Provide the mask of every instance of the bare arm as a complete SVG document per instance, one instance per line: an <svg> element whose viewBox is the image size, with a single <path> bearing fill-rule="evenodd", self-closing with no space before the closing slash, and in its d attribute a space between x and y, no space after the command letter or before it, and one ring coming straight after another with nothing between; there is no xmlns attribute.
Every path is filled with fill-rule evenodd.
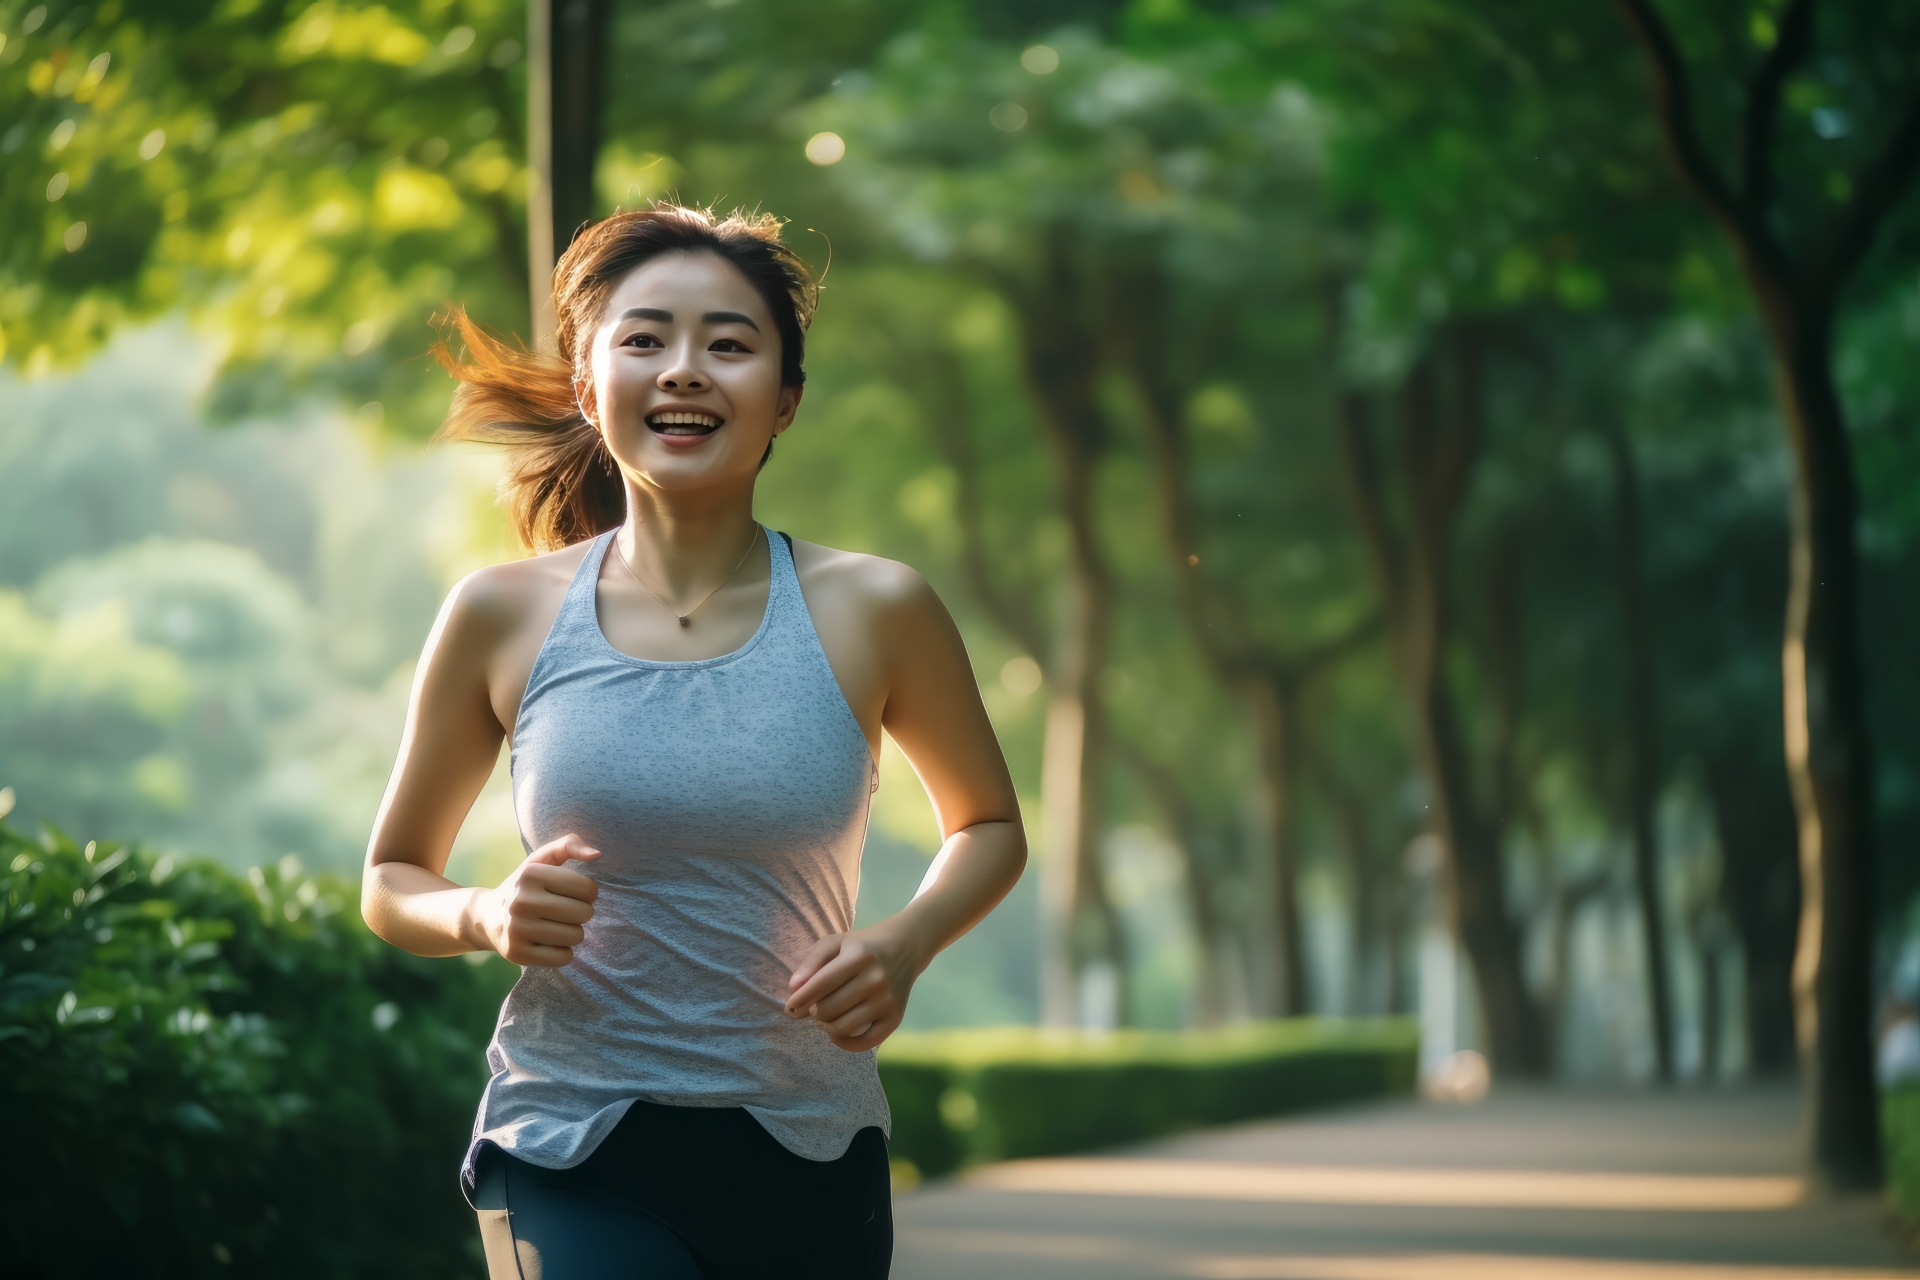
<svg viewBox="0 0 1920 1280"><path fill-rule="evenodd" d="M881 723L912 763L934 806L945 840L915 898L898 913L873 927L822 939L794 973L787 1008L789 1016L817 1018L837 1046L854 1052L878 1045L900 1025L913 982L937 954L985 916L1013 886L1025 866L1026 844L1015 792L957 628L931 588L915 573L891 590L872 618L888 683Z"/></svg>
<svg viewBox="0 0 1920 1280"><path fill-rule="evenodd" d="M450 595L428 639L414 683L399 756L374 825L362 887L362 914L375 933L400 948L425 957L493 949L518 964L558 966L568 963L592 913L597 887L589 878L560 865L570 859L592 859L599 854L570 834L535 851L496 889L462 887L443 875L456 833L494 766L505 732L490 697L501 665L513 666L513 639L525 605L469 578Z"/></svg>

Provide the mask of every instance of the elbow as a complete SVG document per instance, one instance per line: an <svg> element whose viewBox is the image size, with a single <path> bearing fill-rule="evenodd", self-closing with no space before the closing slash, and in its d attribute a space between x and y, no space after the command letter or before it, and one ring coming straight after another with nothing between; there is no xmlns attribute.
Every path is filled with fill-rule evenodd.
<svg viewBox="0 0 1920 1280"><path fill-rule="evenodd" d="M390 944L394 942L387 929L387 907L389 899L382 866L370 863L364 871L360 888L360 911L363 920L375 935Z"/></svg>
<svg viewBox="0 0 1920 1280"><path fill-rule="evenodd" d="M1016 882L1024 872L1028 863L1029 854L1027 838L1022 820L1017 815L1009 821L1009 847L1008 851L1009 883Z"/></svg>

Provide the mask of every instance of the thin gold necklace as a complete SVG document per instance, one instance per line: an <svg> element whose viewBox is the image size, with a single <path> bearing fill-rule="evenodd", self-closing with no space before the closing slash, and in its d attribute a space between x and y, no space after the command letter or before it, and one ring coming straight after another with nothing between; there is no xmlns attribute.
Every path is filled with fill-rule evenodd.
<svg viewBox="0 0 1920 1280"><path fill-rule="evenodd" d="M614 548L619 559L635 582L652 598L676 617L680 628L690 628L691 616L736 576L759 541L761 528L756 522L754 534L740 560L726 578L683 615L678 613L651 589L639 576L627 559L620 545L617 532L614 539Z"/></svg>

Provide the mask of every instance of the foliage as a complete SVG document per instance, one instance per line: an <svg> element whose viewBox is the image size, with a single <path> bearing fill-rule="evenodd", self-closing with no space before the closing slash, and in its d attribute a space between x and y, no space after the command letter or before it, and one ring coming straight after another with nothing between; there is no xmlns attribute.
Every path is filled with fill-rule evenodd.
<svg viewBox="0 0 1920 1280"><path fill-rule="evenodd" d="M207 862L178 862L126 846L91 842L83 849L53 830L35 842L0 824L0 1100L22 1150L37 1154L0 1177L9 1210L0 1226L0 1247L19 1276L182 1276L248 1274L325 1277L481 1274L455 1172L484 1073L481 1049L511 972L497 961L478 966L413 959L375 939L359 921L351 883L305 876L294 859L240 877Z"/></svg>
<svg viewBox="0 0 1920 1280"><path fill-rule="evenodd" d="M1881 1111L1887 1167L1887 1195L1894 1209L1909 1225L1920 1224L1920 1088L1908 1086L1882 1094Z"/></svg>
<svg viewBox="0 0 1920 1280"><path fill-rule="evenodd" d="M0 139L0 355L38 371L93 351L118 323L188 305L228 334L231 408L278 395L288 383L330 387L405 429L430 428L439 413L414 399L439 393L438 379L415 360L427 315L456 296L499 325L524 323L523 184L518 106L523 9L491 0L402 0L394 5L262 0L222 4L112 0L100 5L13 2L0 11L0 116L12 122ZM381 351L397 326L409 334L398 361Z"/></svg>
<svg viewBox="0 0 1920 1280"><path fill-rule="evenodd" d="M1343 391L1365 391L1383 439L1401 419L1406 372L1463 324L1489 337L1486 427L1444 555L1453 625L1443 656L1471 756L1467 791L1506 814L1499 850L1535 988L1589 900L1625 909L1626 651L1617 582L1619 474L1607 444L1624 436L1641 474L1660 781L1674 808L1709 811L1661 856L1696 886L1668 914L1691 985L1729 915L1748 963L1747 999L1784 998L1796 876L1778 740L1786 462L1762 348L1732 258L1682 199L1659 152L1641 60L1609 5L1564 11L1463 0L1312 0L1269 7L1079 0L886 3L881 0L649 0L613 15L600 209L661 194L773 208L815 262L836 256L810 350L809 401L761 483L763 514L797 535L904 559L927 571L960 618L1023 794L1035 793L1048 689L1010 677L1066 611L1063 485L1042 429L1031 343L1064 315L1090 340L1100 448L1090 487L1118 600L1101 696L1120 740L1105 823L1154 826L1185 875L1186 897L1218 907L1222 953L1259 987L1271 841L1254 831L1259 769L1240 690L1210 665L1197 630L1235 620L1271 655L1297 656L1374 613L1381 597L1352 516L1340 432ZM264 1L186 7L0 6L0 101L14 111L0 149L0 314L9 360L32 369L80 354L116 319L186 309L230 346L218 407L231 411L304 384L384 407L384 431L424 431L448 388L418 358L431 308L455 295L507 329L521 316L517 9L488 0ZM0 504L0 555L13 588L0 698L44 762L6 764L35 805L57 784L117 794L148 836L177 836L156 796L189 703L220 691L136 611L79 693L34 534L83 538L90 553L164 531L130 519L155 494L75 485ZM1321 936L1353 935L1352 961L1316 947L1315 1008L1404 1008L1415 915L1401 853L1431 814L1388 644L1358 644L1300 689L1294 717L1302 871ZM1846 300L1835 360L1856 435L1885 861L1880 907L1891 920L1914 891L1920 811L1915 554L1914 201ZM1829 0L1817 58L1785 86L1775 182L1796 228L1830 217L1910 62L1911 16ZM1726 107L1777 39L1784 6L1662 0L1700 77L1696 95L1716 146L1739 128ZM1142 371L1152 365L1191 453L1192 559L1208 607L1190 611L1170 551ZM426 619L407 614L363 667L385 677ZM155 466L130 407L123 472ZM982 585L1023 602L1039 627L1009 627ZM809 161L808 137L841 134L838 163ZM54 455L53 433L20 433L21 453ZM312 599L318 630L355 595ZM1062 278L1036 276L1061 244ZM1373 962L1385 981L1339 979Z"/></svg>
<svg viewBox="0 0 1920 1280"><path fill-rule="evenodd" d="M1133 1031L1101 1035L1016 1028L895 1034L880 1051L880 1066L893 1114L892 1155L935 1177L967 1164L1078 1151L1169 1134L1179 1130L1411 1092L1417 1051L1414 1028L1397 1020L1345 1022L1300 1019L1239 1025L1221 1031L1176 1033Z"/></svg>
<svg viewBox="0 0 1920 1280"><path fill-rule="evenodd" d="M384 786L414 656L461 555L471 519L491 530L492 506L460 472L477 461L372 440L334 413L210 430L202 397L212 376L213 352L182 324L122 335L81 372L26 380L0 371L0 471L7 476L0 514L0 779L19 795L18 822L51 821L82 840L135 831L156 850L198 850L238 869L294 852L317 870L350 871L364 853L367 821Z"/></svg>

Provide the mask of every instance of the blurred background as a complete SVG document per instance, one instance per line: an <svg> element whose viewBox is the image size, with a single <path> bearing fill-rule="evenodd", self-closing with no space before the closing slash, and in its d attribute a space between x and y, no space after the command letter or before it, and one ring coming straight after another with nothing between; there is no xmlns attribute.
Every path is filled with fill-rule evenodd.
<svg viewBox="0 0 1920 1280"><path fill-rule="evenodd" d="M771 210L825 280L801 418L762 476L761 519L798 537L901 559L928 574L958 618L1020 789L1037 858L1014 896L920 981L908 1030L1022 1024L1194 1032L1279 1016L1413 1018L1423 1076L1441 1092L1475 1050L1498 1080L1727 1083L1813 1072L1813 1165L1849 1186L1877 1180L1875 1081L1920 1071L1920 678L1920 243L1918 11L1862 1L1702 0L1542 7L1396 0L655 0L104 0L0 0L0 778L15 839L16 913L39 847L77 857L77 907L107 841L221 864L277 904L347 903L399 731L415 656L446 589L474 567L511 555L488 453L429 446L452 385L425 353L447 305L536 343L538 281L581 220L658 199ZM888 746L860 894L863 921L907 900L939 839L910 767ZM451 875L493 883L521 856L502 775L462 831ZM21 1011L68 988L17 989Z"/></svg>

